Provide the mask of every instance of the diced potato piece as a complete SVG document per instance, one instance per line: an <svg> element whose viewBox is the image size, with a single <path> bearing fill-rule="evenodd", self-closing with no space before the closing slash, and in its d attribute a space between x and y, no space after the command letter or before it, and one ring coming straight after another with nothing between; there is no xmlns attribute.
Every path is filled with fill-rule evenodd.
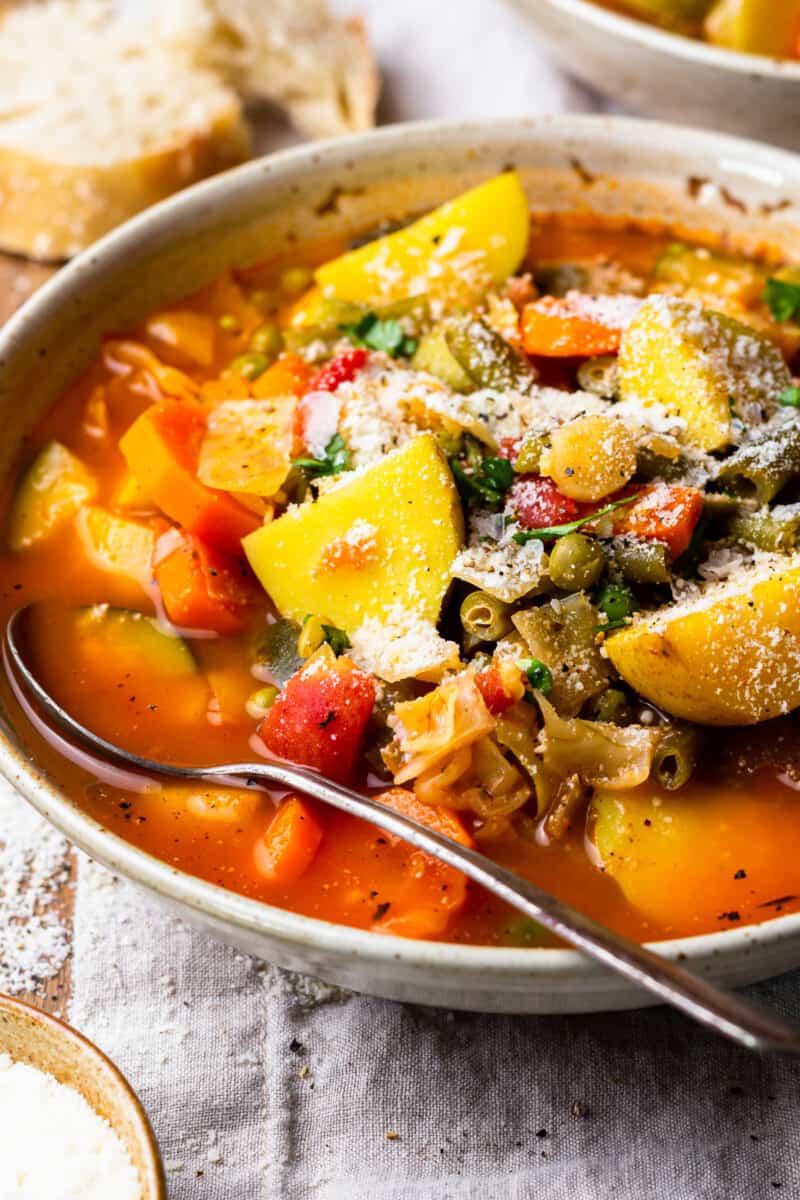
<svg viewBox="0 0 800 1200"><path fill-rule="evenodd" d="M113 494L112 501L113 506L130 510L147 510L154 511L154 507L131 472L126 470L121 480Z"/></svg>
<svg viewBox="0 0 800 1200"><path fill-rule="evenodd" d="M765 828L780 827L781 837L759 837L753 827L753 791L723 784L715 786L706 781L689 784L678 793L665 793L650 782L632 791L597 789L589 813L588 832L596 848L605 874L619 886L627 901L652 919L685 929L696 926L700 908L715 917L734 907L744 923L758 914L758 906L772 897L796 893L796 865L800 851L800 826L791 817L791 804L797 800L786 788L784 797L769 791L759 796L759 818ZM746 878L738 879L738 871L746 866Z"/></svg>
<svg viewBox="0 0 800 1200"><path fill-rule="evenodd" d="M8 525L8 546L13 551L28 549L44 541L61 525L75 516L82 506L93 499L98 488L93 475L78 458L58 442L51 441L42 449L26 472L18 486L12 503Z"/></svg>
<svg viewBox="0 0 800 1200"><path fill-rule="evenodd" d="M583 415L552 431L550 448L542 456L541 471L552 478L562 493L573 499L586 502L600 500L627 484L635 472L637 465L636 439L626 425L613 417L602 414Z"/></svg>
<svg viewBox="0 0 800 1200"><path fill-rule="evenodd" d="M160 311L146 322L146 334L152 339L192 366L210 367L213 363L215 351L215 326L211 316L187 310Z"/></svg>
<svg viewBox="0 0 800 1200"><path fill-rule="evenodd" d="M607 654L623 679L648 700L674 716L696 722L715 725L752 725L800 706L800 556L787 560L775 558L767 567L710 587L698 601L663 608L605 640Z"/></svg>
<svg viewBox="0 0 800 1200"><path fill-rule="evenodd" d="M732 408L744 421L755 424L791 383L791 376L781 353L771 342L732 317L670 296L652 295L623 335L619 357L619 390L621 398L648 405L657 402L686 422L688 439L709 452L726 446L731 439Z"/></svg>
<svg viewBox="0 0 800 1200"><path fill-rule="evenodd" d="M779 57L795 57L797 38L800 31L800 0L749 0L718 0L705 21L705 35L710 42L730 49Z"/></svg>
<svg viewBox="0 0 800 1200"><path fill-rule="evenodd" d="M251 400L229 400L218 405L208 416L207 430L201 446L197 474L201 482L212 488L266 497L273 496L281 486L290 470L294 440L294 430L297 401L293 395L271 399Z"/></svg>
<svg viewBox="0 0 800 1200"><path fill-rule="evenodd" d="M768 274L761 266L745 259L729 257L714 253L703 247L673 243L662 254L655 265L653 276L657 289L678 287L691 298L716 308L718 303L725 305L732 304L741 309L761 302Z"/></svg>
<svg viewBox="0 0 800 1200"><path fill-rule="evenodd" d="M318 268L315 278L327 296L358 303L385 302L432 291L441 296L443 282L458 293L473 282L474 290L503 281L520 266L527 246L529 226L528 202L517 173L511 170L455 198L404 229L373 241Z"/></svg>
<svg viewBox="0 0 800 1200"><path fill-rule="evenodd" d="M282 517L245 538L243 544L252 568L282 615L301 621L308 612L323 613L336 626L352 631L367 618L385 619L397 604L435 622L449 583L450 567L464 536L461 506L449 469L433 435L421 434L351 481L337 486L313 503L290 509ZM343 553L347 545L354 549L351 555Z"/></svg>
<svg viewBox="0 0 800 1200"><path fill-rule="evenodd" d="M155 542L155 532L146 524L116 516L102 508L92 506L84 509L77 518L76 525L87 557L98 569L133 580L146 589L152 575L152 559Z"/></svg>

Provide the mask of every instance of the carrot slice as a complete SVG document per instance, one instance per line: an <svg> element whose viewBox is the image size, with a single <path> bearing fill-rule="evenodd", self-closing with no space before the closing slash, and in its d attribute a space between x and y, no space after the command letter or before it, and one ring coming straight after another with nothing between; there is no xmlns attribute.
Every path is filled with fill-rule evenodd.
<svg viewBox="0 0 800 1200"><path fill-rule="evenodd" d="M192 629L210 630L222 635L237 633L246 626L254 605L264 595L245 561L217 549L194 536L184 535L179 544L156 563L154 573L168 617L174 624Z"/></svg>
<svg viewBox="0 0 800 1200"><path fill-rule="evenodd" d="M204 413L197 405L167 400L149 408L134 422L120 441L120 448L133 475L143 491L166 515L189 531L225 549L238 553L242 538L259 527L259 519L225 492L207 487L196 478L196 468L206 425Z"/></svg>
<svg viewBox="0 0 800 1200"><path fill-rule="evenodd" d="M290 395L301 397L307 390L314 371L300 356L293 354L284 354L256 380L251 384L251 393L254 398L262 399Z"/></svg>
<svg viewBox="0 0 800 1200"><path fill-rule="evenodd" d="M467 898L467 879L461 872L420 851L410 850L401 885L391 891L391 900L382 916L372 924L374 930L412 938L436 937L443 934L451 920L463 907ZM472 847L474 842L457 814L448 808L425 805L409 790L395 786L378 797L383 803L445 835L461 845Z"/></svg>
<svg viewBox="0 0 800 1200"><path fill-rule="evenodd" d="M626 490L634 493L640 498L627 508L621 508L615 516L614 525L614 534L622 535L626 534L647 540L657 540L666 544L673 559L679 557L689 546L693 533L702 513L703 505L702 495L697 488L660 483Z"/></svg>
<svg viewBox="0 0 800 1200"><path fill-rule="evenodd" d="M323 838L323 829L309 803L297 796L291 796L282 802L264 834L255 843L253 852L256 869L270 882L282 885L292 884L304 874L315 857Z"/></svg>
<svg viewBox="0 0 800 1200"><path fill-rule="evenodd" d="M613 315L603 316L600 304L592 304L569 298L544 297L524 307L521 319L522 343L527 354L548 357L590 357L617 353L619 349L623 327Z"/></svg>

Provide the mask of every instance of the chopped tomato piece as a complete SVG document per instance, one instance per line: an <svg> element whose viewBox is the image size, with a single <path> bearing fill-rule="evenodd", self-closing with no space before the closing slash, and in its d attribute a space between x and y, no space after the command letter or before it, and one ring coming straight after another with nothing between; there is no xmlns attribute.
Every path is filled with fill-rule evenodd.
<svg viewBox="0 0 800 1200"><path fill-rule="evenodd" d="M185 534L177 546L156 562L154 572L168 618L175 624L186 628L210 630L223 635L236 633L246 626L252 608L263 596L263 592L244 559L226 553L194 536Z"/></svg>
<svg viewBox="0 0 800 1200"><path fill-rule="evenodd" d="M374 930L406 937L434 937L443 934L452 917L462 909L467 899L467 879L461 872L422 852L410 849L402 879L387 895L372 926ZM475 844L457 814L450 809L423 804L412 791L395 786L378 798L387 805L448 837L463 846L471 847Z"/></svg>
<svg viewBox="0 0 800 1200"><path fill-rule="evenodd" d="M167 401L148 408L133 424L120 441L120 447L134 477L144 493L169 517L189 531L222 548L238 553L241 539L259 527L259 519L227 493L204 485L196 477L200 449L206 430L205 416L198 406L177 401Z"/></svg>
<svg viewBox="0 0 800 1200"><path fill-rule="evenodd" d="M313 373L311 367L297 354L284 354L257 379L251 384L251 391L254 398L265 399L288 395L301 396L308 390Z"/></svg>
<svg viewBox="0 0 800 1200"><path fill-rule="evenodd" d="M513 463L518 456L522 440L521 438L507 437L501 440L499 444L497 453L499 457L503 458Z"/></svg>
<svg viewBox="0 0 800 1200"><path fill-rule="evenodd" d="M323 838L323 829L309 802L296 796L290 796L282 802L264 834L255 843L253 853L256 866L260 874L271 882L285 885L293 883L303 875L315 857Z"/></svg>
<svg viewBox="0 0 800 1200"><path fill-rule="evenodd" d="M375 701L375 685L372 677L345 657L336 658L319 651L309 662L289 679L262 723L260 734L268 749L279 756L310 767L339 782L348 783L353 779L362 749L368 723Z"/></svg>
<svg viewBox="0 0 800 1200"><path fill-rule="evenodd" d="M577 519L581 511L578 503L562 493L553 480L546 476L534 475L523 475L518 478L511 487L508 498L508 504L520 525L526 529L539 529L567 523Z"/></svg>
<svg viewBox="0 0 800 1200"><path fill-rule="evenodd" d="M500 670L493 665L475 674L475 682L490 713L495 716L501 715L516 703L519 697L511 694L506 688Z"/></svg>
<svg viewBox="0 0 800 1200"><path fill-rule="evenodd" d="M353 348L343 352L322 368L312 380L309 386L309 390L334 392L341 384L352 381L356 374L366 364L368 353L365 348Z"/></svg>
<svg viewBox="0 0 800 1200"><path fill-rule="evenodd" d="M672 558L676 558L686 551L702 511L703 503L701 493L695 488L658 483L627 489L628 494L638 494L640 498L633 504L618 511L614 523L615 534L629 534L642 539L661 541L667 545Z"/></svg>
<svg viewBox="0 0 800 1200"><path fill-rule="evenodd" d="M611 305L605 315L601 303L585 297L554 297L546 296L525 307L522 313L521 324L523 347L528 354L549 357L588 357L613 354L618 351L624 326Z"/></svg>

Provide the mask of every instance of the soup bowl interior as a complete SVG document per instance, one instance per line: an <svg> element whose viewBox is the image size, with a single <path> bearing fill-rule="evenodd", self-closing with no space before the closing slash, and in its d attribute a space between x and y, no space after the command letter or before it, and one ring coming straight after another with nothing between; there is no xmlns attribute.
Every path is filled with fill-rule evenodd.
<svg viewBox="0 0 800 1200"><path fill-rule="evenodd" d="M800 162L788 154L713 134L625 119L569 117L475 125L433 123L392 129L315 147L304 147L246 165L152 209L109 236L64 269L13 318L0 335L0 471L7 473L31 427L91 358L105 333L126 329L154 308L185 296L230 266L246 266L309 240L363 230L387 218L424 210L513 163L521 174L534 212L596 214L623 224L631 218L654 230L725 239L744 253L780 256L800 262L800 214L792 198L800 194ZM645 1002L640 991L571 950L498 948L410 941L351 929L275 908L187 875L126 842L81 811L28 755L7 712L0 715L0 768L38 810L91 856L153 892L195 923L249 953L340 985L395 999L482 1011L532 1012L579 1011L632 1007ZM800 965L800 916L788 915L757 926L660 943L662 951L727 984L747 983Z"/></svg>
<svg viewBox="0 0 800 1200"><path fill-rule="evenodd" d="M518 8L530 19L533 29L556 60L568 72L629 108L652 116L733 132L795 149L800 148L800 132L796 118L797 91L800 86L800 62L734 51L660 29L646 22L595 4L592 0L514 0Z"/></svg>

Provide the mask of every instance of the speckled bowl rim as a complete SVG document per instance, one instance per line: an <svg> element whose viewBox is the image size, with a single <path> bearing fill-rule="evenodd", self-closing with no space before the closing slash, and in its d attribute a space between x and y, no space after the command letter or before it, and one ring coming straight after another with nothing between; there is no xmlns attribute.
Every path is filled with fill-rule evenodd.
<svg viewBox="0 0 800 1200"><path fill-rule="evenodd" d="M97 861L166 900L182 906L213 925L223 935L237 930L290 947L315 949L379 971L391 964L404 964L412 971L430 970L433 981L439 971L466 987L490 976L494 987L520 989L552 986L553 992L588 991L597 999L619 989L619 981L610 971L571 949L490 947L403 939L304 916L241 895L183 872L129 843L87 815L45 778L0 725L0 771L62 834ZM245 164L172 197L123 225L74 260L30 298L0 331L0 363L9 364L34 329L52 320L76 286L112 271L147 236L200 213L213 202L215 207L271 175L282 177L327 164L343 170L367 145L375 156L389 156L394 148L418 143L430 150L447 143L504 144L538 135L568 143L571 136L601 136L618 149L659 141L677 148L696 144L711 155L756 164L759 171L800 178L800 156L727 135L643 119L589 115L548 115L537 118L502 119L479 122L431 121L398 125L332 142L303 145ZM781 966L753 977L763 978L800 966L800 913L771 918L761 924L666 940L651 944L666 958L683 961L701 973L720 976L726 965L760 948L784 945Z"/></svg>
<svg viewBox="0 0 800 1200"><path fill-rule="evenodd" d="M780 81L800 83L800 62L714 46L709 43L661 29L642 20L603 8L587 0L536 0L538 4L546 5L582 23L590 25L606 35L614 36L629 42L632 46L656 51L700 66L713 67L723 71ZM800 92L797 100L800 106Z"/></svg>
<svg viewBox="0 0 800 1200"><path fill-rule="evenodd" d="M78 1048L81 1057L105 1075L117 1092L123 1096L140 1136L140 1148L146 1156L145 1167L147 1174L144 1181L146 1200L167 1200L166 1184L162 1159L158 1145L147 1115L139 1098L128 1081L113 1061L91 1041L67 1022L29 1003L0 992L0 1010L24 1016L37 1023L54 1031L57 1041L70 1042Z"/></svg>

